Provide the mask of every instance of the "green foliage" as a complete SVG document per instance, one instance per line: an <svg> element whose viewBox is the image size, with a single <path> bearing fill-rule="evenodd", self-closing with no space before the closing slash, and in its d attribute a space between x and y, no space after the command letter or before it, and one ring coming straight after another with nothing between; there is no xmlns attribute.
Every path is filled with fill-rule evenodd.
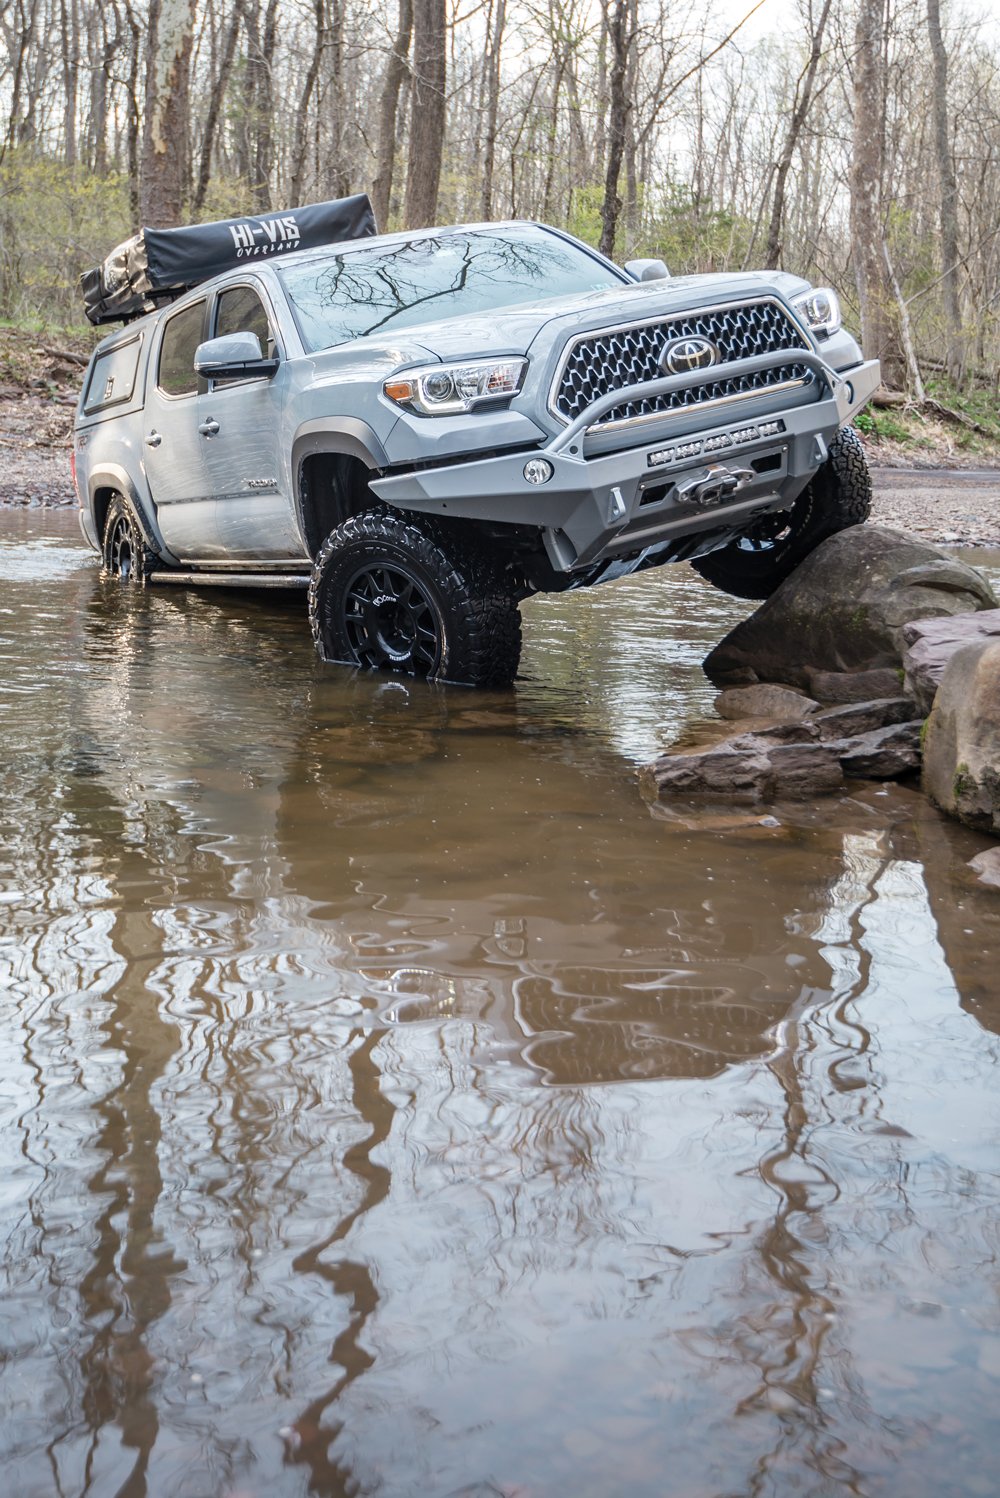
<svg viewBox="0 0 1000 1498"><path fill-rule="evenodd" d="M205 222L239 216L251 210L251 195L247 184L239 178L226 178L214 177L210 179L204 202L196 217L192 221Z"/></svg>
<svg viewBox="0 0 1000 1498"><path fill-rule="evenodd" d="M80 273L95 263L130 232L127 186L123 177L113 173L99 177L90 172L26 152L9 152L0 168L0 316L21 321L81 323L83 319L77 284Z"/></svg>
<svg viewBox="0 0 1000 1498"><path fill-rule="evenodd" d="M716 272L741 268L749 253L752 228L751 223L696 197L687 184L671 183L645 194L647 221L633 254L659 256L676 273Z"/></svg>
<svg viewBox="0 0 1000 1498"><path fill-rule="evenodd" d="M984 434L1000 442L1000 404L995 386L982 384L958 388L950 381L942 377L927 381L927 392L943 405L968 417L984 428Z"/></svg>
<svg viewBox="0 0 1000 1498"><path fill-rule="evenodd" d="M749 248L752 225L695 198L688 186L674 183L653 190L641 183L637 188L638 224L630 224L624 208L619 218L615 258L662 258L672 271L679 274L737 269L743 264ZM591 184L573 191L570 210L565 227L578 238L596 247L602 234L601 208L604 196L603 184Z"/></svg>
<svg viewBox="0 0 1000 1498"><path fill-rule="evenodd" d="M915 440L914 433L896 417L889 413L885 413L869 408L854 417L853 422L859 431L874 441L889 440L905 445L912 444Z"/></svg>
<svg viewBox="0 0 1000 1498"><path fill-rule="evenodd" d="M571 234L596 248L600 240L603 226L601 216L601 208L604 197L603 185L592 184L576 188L572 191L570 211L565 227Z"/></svg>

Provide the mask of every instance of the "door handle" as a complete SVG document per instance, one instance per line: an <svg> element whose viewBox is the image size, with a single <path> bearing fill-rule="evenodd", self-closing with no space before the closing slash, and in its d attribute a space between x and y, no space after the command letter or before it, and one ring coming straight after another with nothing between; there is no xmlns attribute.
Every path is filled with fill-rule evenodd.
<svg viewBox="0 0 1000 1498"><path fill-rule="evenodd" d="M147 445L154 448L159 446L162 441L162 436L154 429L149 432L145 439Z"/></svg>
<svg viewBox="0 0 1000 1498"><path fill-rule="evenodd" d="M200 433L206 436L214 436L219 432L220 426L218 422L211 418L209 418L199 425L198 429Z"/></svg>

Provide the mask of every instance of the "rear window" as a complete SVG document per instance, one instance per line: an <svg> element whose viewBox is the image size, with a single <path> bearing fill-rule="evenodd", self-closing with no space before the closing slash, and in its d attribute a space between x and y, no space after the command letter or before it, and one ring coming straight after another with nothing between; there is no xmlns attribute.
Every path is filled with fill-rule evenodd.
<svg viewBox="0 0 1000 1498"><path fill-rule="evenodd" d="M369 247L363 245L299 264L284 263L277 269L296 315L305 346L312 352L382 331L390 332L441 319L471 316L542 299L583 294L622 285L625 278L584 249L536 226L528 225L510 229L458 232Z"/></svg>
<svg viewBox="0 0 1000 1498"><path fill-rule="evenodd" d="M131 400L133 394L142 340L142 334L135 334L133 337L106 350L97 357L93 366L84 401L84 413L88 415Z"/></svg>

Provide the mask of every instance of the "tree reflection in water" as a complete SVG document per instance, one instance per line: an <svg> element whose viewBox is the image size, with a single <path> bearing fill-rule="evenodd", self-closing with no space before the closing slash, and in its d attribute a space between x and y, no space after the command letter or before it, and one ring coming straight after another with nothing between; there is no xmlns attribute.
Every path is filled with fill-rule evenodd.
<svg viewBox="0 0 1000 1498"><path fill-rule="evenodd" d="M651 822L617 753L616 683L663 698L663 656L646 682L623 615L605 675L578 667L570 624L553 608L546 685L478 695L360 679L314 666L294 608L117 592L81 575L55 625L28 586L9 595L18 647L5 697L10 788L4 826L6 1013L0 1080L11 1126L0 1137L5 1173L5 1472L14 1492L128 1494L455 1491L746 1493L957 1490L989 1447L992 1417L977 1362L992 1356L996 1202L986 1131L968 1122L991 1107L997 1024L984 948L996 940L997 912L963 878L963 836L920 821L905 789L722 827Z"/></svg>

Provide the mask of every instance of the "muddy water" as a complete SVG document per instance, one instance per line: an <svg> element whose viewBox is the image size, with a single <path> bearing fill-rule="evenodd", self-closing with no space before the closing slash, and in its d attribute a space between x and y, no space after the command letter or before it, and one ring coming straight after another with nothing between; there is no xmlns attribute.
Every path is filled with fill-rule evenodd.
<svg viewBox="0 0 1000 1498"><path fill-rule="evenodd" d="M775 815L656 819L637 796L631 768L711 703L697 662L741 609L681 570L527 608L524 676L512 693L480 694L355 677L314 663L300 603L163 592L130 597L102 582L65 516L5 516L0 534L0 709L4 776L0 926L0 1172L3 1491L16 1495L519 1495L992 1495L1000 1486L1000 1217L998 1063L1000 897L973 886L964 861L987 842L942 822L910 788L858 787L850 797Z"/></svg>

